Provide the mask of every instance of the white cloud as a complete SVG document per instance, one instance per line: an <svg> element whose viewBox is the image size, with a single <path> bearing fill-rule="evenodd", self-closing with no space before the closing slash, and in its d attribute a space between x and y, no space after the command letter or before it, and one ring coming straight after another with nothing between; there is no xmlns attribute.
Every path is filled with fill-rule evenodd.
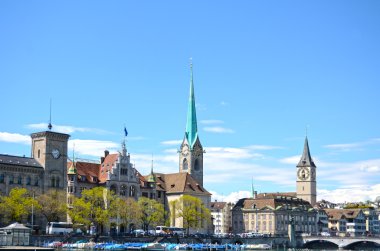
<svg viewBox="0 0 380 251"><path fill-rule="evenodd" d="M205 147L206 155L207 153L207 158L222 159L243 159L252 158L258 155L253 154L249 149L242 148L224 147Z"/></svg>
<svg viewBox="0 0 380 251"><path fill-rule="evenodd" d="M355 202L364 202L368 200L373 201L379 196L380 192L380 184L369 186L354 186L335 189L331 190L323 189L317 189L317 200L319 201L323 199L334 203ZM232 192L229 194L224 195L219 193L215 191L210 191L212 194L212 201L217 200L217 201L230 202L236 203L240 199L244 198L248 198L252 196L250 191L240 191Z"/></svg>
<svg viewBox="0 0 380 251"><path fill-rule="evenodd" d="M203 124L209 125L212 124L222 124L225 122L221 120L201 120L200 123Z"/></svg>
<svg viewBox="0 0 380 251"><path fill-rule="evenodd" d="M336 203L351 202L363 202L367 200L374 201L376 197L380 195L380 184L376 184L371 186L354 186L336 189L332 190L320 189L317 190L317 199L320 200L324 199L325 200Z"/></svg>
<svg viewBox="0 0 380 251"><path fill-rule="evenodd" d="M294 155L296 156L286 157L288 158L283 158L279 160L281 163L288 164L297 165L300 160L301 156L302 155Z"/></svg>
<svg viewBox="0 0 380 251"><path fill-rule="evenodd" d="M19 143L29 145L31 144L31 139L29 135L24 135L16 133L0 132L0 141L14 143Z"/></svg>
<svg viewBox="0 0 380 251"><path fill-rule="evenodd" d="M104 155L104 150L108 150L111 152L115 152L122 147L121 146L121 145L110 141L90 140L72 139L74 140L69 140L68 144L69 148L69 151L72 150L73 145L75 145L75 151L78 156L82 155L93 156L99 158Z"/></svg>
<svg viewBox="0 0 380 251"><path fill-rule="evenodd" d="M333 144L323 146L326 148L342 151L350 151L354 149L356 149L362 146L362 144L358 143L351 143L347 144Z"/></svg>
<svg viewBox="0 0 380 251"><path fill-rule="evenodd" d="M180 145L182 142L182 140L169 140L167 141L162 141L161 144L164 145Z"/></svg>
<svg viewBox="0 0 380 251"><path fill-rule="evenodd" d="M326 145L323 147L330 149L338 151L346 152L356 150L363 150L363 147L370 145L376 144L380 143L380 139L378 138L371 138L373 139L366 140L366 141L350 143L338 144L332 144Z"/></svg>
<svg viewBox="0 0 380 251"><path fill-rule="evenodd" d="M215 200L222 202L228 202L235 203L240 199L244 198L248 198L252 196L250 191L241 191L233 192L227 195L220 194L214 191L210 191L210 192L212 195L212 201L216 201Z"/></svg>
<svg viewBox="0 0 380 251"><path fill-rule="evenodd" d="M251 145L245 148L247 148L253 150L267 150L282 149L283 147L276 146L264 145Z"/></svg>
<svg viewBox="0 0 380 251"><path fill-rule="evenodd" d="M221 106L227 106L230 104L228 102L222 101L220 103Z"/></svg>
<svg viewBox="0 0 380 251"><path fill-rule="evenodd" d="M90 132L98 134L109 134L110 132L100 129L93 128L77 127L65 125L57 125L53 124L53 130L59 132L69 134L71 134L75 132ZM29 128L41 130L47 130L48 126L48 124L44 123L39 123L35 124L30 124L26 126Z"/></svg>
<svg viewBox="0 0 380 251"><path fill-rule="evenodd" d="M203 130L207 132L218 133L235 133L235 131L231 129L222 127L204 127Z"/></svg>

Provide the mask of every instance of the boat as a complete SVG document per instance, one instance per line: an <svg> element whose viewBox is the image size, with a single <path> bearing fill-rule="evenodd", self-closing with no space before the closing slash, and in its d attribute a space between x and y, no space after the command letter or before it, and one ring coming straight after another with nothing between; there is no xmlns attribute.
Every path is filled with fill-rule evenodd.
<svg viewBox="0 0 380 251"><path fill-rule="evenodd" d="M156 242L152 242L154 243L148 243L143 245L142 248L142 249L152 251L164 251L166 247L166 245Z"/></svg>
<svg viewBox="0 0 380 251"><path fill-rule="evenodd" d="M247 245L242 245L242 250L268 250L272 249L272 246L268 244L245 244Z"/></svg>

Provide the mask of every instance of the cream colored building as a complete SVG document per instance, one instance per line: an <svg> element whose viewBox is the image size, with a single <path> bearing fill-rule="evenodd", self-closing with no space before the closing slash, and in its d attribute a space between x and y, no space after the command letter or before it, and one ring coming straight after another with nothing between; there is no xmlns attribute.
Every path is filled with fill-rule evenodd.
<svg viewBox="0 0 380 251"><path fill-rule="evenodd" d="M218 235L222 235L226 234L231 233L232 229L231 227L232 225L232 211L231 211L234 205L233 203L227 202L220 202L214 201L216 202L211 202L211 213L213 222L214 234Z"/></svg>
<svg viewBox="0 0 380 251"><path fill-rule="evenodd" d="M246 233L253 232L265 234L285 236L288 232L288 226L291 220L293 220L295 224L295 231L298 233L306 233L317 234L317 211L311 207L310 203L295 197L295 193L272 193L270 194L258 194L257 198L248 198L239 200L232 210L232 227L234 233Z"/></svg>

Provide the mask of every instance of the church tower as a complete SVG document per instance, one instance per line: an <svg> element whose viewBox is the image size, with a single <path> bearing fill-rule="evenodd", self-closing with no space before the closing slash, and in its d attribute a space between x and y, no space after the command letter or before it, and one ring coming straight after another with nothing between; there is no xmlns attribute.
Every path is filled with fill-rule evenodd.
<svg viewBox="0 0 380 251"><path fill-rule="evenodd" d="M32 142L32 157L39 162L44 169L44 176L42 181L42 185L44 192L51 188L66 189L67 185L67 158L68 140L70 136L66 134L51 131L49 126L49 131L39 132L31 134Z"/></svg>
<svg viewBox="0 0 380 251"><path fill-rule="evenodd" d="M192 63L190 66L191 71L190 86L190 93L188 107L186 129L184 138L179 151L179 172L188 172L199 184L199 185L203 186L203 155L204 151L198 136L197 127L197 122L196 113L194 91L193 78L193 74Z"/></svg>
<svg viewBox="0 0 380 251"><path fill-rule="evenodd" d="M316 166L314 162L311 157L307 138L306 136L305 140L303 152L302 156L297 166L297 197L309 202L313 207L316 202Z"/></svg>

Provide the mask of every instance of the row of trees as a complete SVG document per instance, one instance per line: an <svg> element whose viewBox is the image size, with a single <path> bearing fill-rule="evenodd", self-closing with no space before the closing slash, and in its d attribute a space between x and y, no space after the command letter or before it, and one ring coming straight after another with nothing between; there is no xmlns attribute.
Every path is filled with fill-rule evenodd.
<svg viewBox="0 0 380 251"><path fill-rule="evenodd" d="M8 196L0 196L0 213L2 216L2 225L15 221L20 222L27 222L33 210L35 215L43 216L47 222L65 221L68 214L74 225L83 225L88 229L93 224L99 232L102 226L112 225L120 227L124 225L124 229L129 230L131 226L147 230L157 225L169 225L169 217L162 204L154 200L144 197L140 197L137 201L131 198L120 197L115 195L105 188L99 187L82 191L82 196L79 198L74 197L69 200L73 203L68 207L66 202L67 200L67 193L61 190L50 190L43 194L35 196L32 192L24 188L16 188L12 189ZM191 196L185 195L170 204L172 213L170 217L179 218L183 218L183 226L188 230L192 227L201 227L202 221L211 219L210 212L199 199Z"/></svg>

